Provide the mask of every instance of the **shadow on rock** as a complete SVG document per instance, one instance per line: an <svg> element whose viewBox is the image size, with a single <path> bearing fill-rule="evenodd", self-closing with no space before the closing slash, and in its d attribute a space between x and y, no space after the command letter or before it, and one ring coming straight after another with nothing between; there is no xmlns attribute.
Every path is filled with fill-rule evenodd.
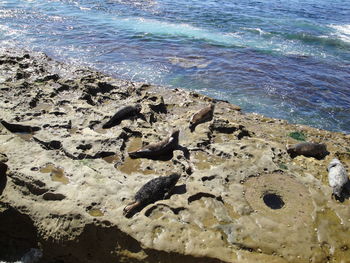
<svg viewBox="0 0 350 263"><path fill-rule="evenodd" d="M26 253L32 248L37 247L38 241L37 235L37 231L32 220L26 215L21 213L13 208L9 207L4 212L0 213L0 261L2 260L12 262L20 260L22 255Z"/></svg>
<svg viewBox="0 0 350 263"><path fill-rule="evenodd" d="M341 193L341 196L339 197L335 195L333 195L335 199L336 200L342 203L346 200L349 200L350 198L350 179L344 186L344 187Z"/></svg>
<svg viewBox="0 0 350 263"><path fill-rule="evenodd" d="M143 158L152 160L165 161L170 161L173 157L173 152L167 152L169 153L165 153L156 155L155 154L153 155L146 153L147 154L137 153L129 153L130 158L134 159Z"/></svg>
<svg viewBox="0 0 350 263"><path fill-rule="evenodd" d="M3 191L5 188L7 183L7 179L6 172L8 168L8 167L5 163L1 162L0 163L0 195L2 195Z"/></svg>

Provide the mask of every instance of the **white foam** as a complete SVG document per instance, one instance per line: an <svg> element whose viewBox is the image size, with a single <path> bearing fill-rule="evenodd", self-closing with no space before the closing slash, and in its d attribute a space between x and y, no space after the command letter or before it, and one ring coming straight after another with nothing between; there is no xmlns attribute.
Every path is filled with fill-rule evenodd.
<svg viewBox="0 0 350 263"><path fill-rule="evenodd" d="M243 28L241 29L252 32L256 32L260 34L258 35L267 35L271 33L265 31L260 28L256 27L258 28L241 27Z"/></svg>
<svg viewBox="0 0 350 263"><path fill-rule="evenodd" d="M346 24L344 25L330 25L331 28L336 30L335 34L333 34L343 41L346 42L350 43L350 24Z"/></svg>

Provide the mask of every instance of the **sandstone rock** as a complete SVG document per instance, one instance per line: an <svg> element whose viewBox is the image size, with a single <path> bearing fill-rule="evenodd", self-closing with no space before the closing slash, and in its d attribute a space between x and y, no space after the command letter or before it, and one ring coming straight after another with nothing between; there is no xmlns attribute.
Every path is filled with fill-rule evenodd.
<svg viewBox="0 0 350 263"><path fill-rule="evenodd" d="M32 249L41 249L43 262L214 262L314 262L346 262L350 257L349 219L350 207L348 198L342 204L330 198L332 190L328 185L327 166L331 159L338 157L349 171L350 164L349 136L275 120L256 114L241 113L240 108L223 101L216 101L213 121L200 124L192 134L188 128L191 115L214 101L214 99L181 89L171 90L161 87L115 79L85 68L75 68L55 61L42 54L11 50L0 53L0 71L7 81L1 84L0 93L1 118L16 126L14 131L0 126L0 163L5 169L0 169L1 190L0 201L0 260L15 261ZM182 175L169 198L148 204L130 218L123 217L123 209L142 186L153 178L176 172ZM179 146L167 160L131 159L127 154L142 147L142 143L156 142L174 129L180 129ZM308 140L326 144L330 154L319 160L299 155L292 160L284 145L298 142L288 135L296 131L302 132ZM110 129L100 129L107 116L112 116L119 106L141 104L143 118L132 120L127 119ZM29 72L18 79L17 72Z"/></svg>

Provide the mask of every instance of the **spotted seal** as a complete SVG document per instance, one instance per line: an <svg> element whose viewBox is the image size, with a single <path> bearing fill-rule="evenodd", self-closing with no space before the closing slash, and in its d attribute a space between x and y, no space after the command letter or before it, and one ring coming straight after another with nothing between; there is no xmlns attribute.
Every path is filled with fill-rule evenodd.
<svg viewBox="0 0 350 263"><path fill-rule="evenodd" d="M140 149L133 152L128 153L131 158L151 158L160 157L161 155L165 155L170 153L178 146L179 140L179 135L180 131L177 129L173 131L172 132L169 137L157 143L151 144L148 145Z"/></svg>
<svg viewBox="0 0 350 263"><path fill-rule="evenodd" d="M174 173L168 176L163 176L155 178L149 181L140 188L137 192L134 197L134 201L128 204L123 210L123 214L128 217L132 215L135 210L148 204L170 197L171 193L179 179L181 175Z"/></svg>
<svg viewBox="0 0 350 263"><path fill-rule="evenodd" d="M287 151L292 158L294 158L297 156L302 155L306 157L313 157L317 159L323 159L326 155L330 154L329 153L326 148L326 145L324 144L308 142L304 142L293 145L287 145Z"/></svg>
<svg viewBox="0 0 350 263"><path fill-rule="evenodd" d="M194 114L191 118L189 127L192 133L195 130L196 126L202 123L209 121L213 118L213 115L215 106L216 105L212 104L208 106L204 108L203 108Z"/></svg>
<svg viewBox="0 0 350 263"><path fill-rule="evenodd" d="M346 188L349 190L349 179L346 171L345 168L340 161L336 158L335 158L329 163L328 168L328 178L329 184L333 189L333 191L332 196L339 200L343 200L343 189Z"/></svg>
<svg viewBox="0 0 350 263"><path fill-rule="evenodd" d="M142 108L140 104L135 104L137 105L127 106L123 107L118 109L116 113L110 118L110 120L105 123L102 127L104 129L110 128L115 126L119 124L123 120L134 116L140 113L140 112Z"/></svg>

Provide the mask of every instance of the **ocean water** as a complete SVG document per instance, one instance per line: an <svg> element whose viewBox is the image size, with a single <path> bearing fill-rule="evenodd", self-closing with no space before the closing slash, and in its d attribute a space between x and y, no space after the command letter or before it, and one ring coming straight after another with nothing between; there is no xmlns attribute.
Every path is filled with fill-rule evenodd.
<svg viewBox="0 0 350 263"><path fill-rule="evenodd" d="M350 0L191 0L30 0L0 0L0 47L20 47L45 53L61 61L87 66L116 77L162 85L190 89L240 105L245 112L255 112L276 118L286 119L294 123L306 124L319 128L350 133Z"/></svg>

